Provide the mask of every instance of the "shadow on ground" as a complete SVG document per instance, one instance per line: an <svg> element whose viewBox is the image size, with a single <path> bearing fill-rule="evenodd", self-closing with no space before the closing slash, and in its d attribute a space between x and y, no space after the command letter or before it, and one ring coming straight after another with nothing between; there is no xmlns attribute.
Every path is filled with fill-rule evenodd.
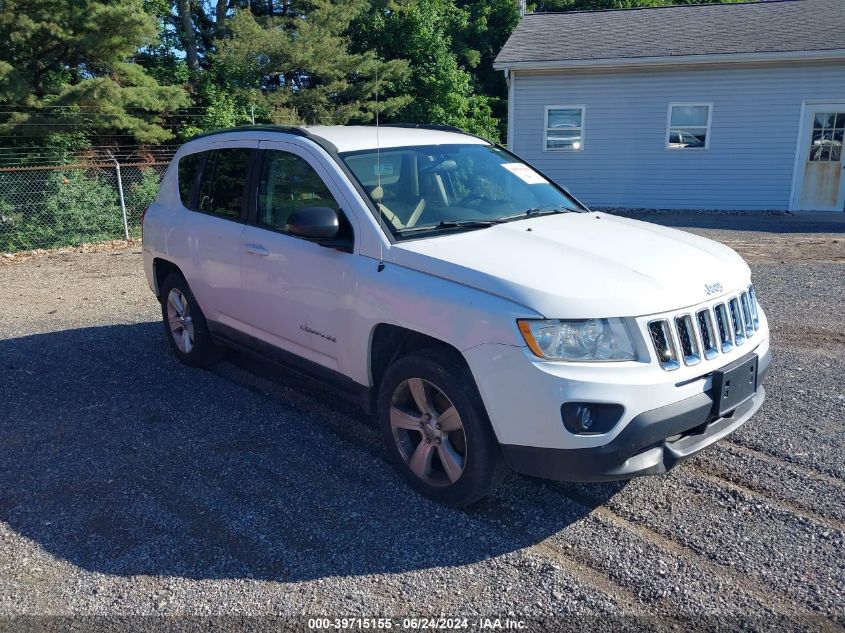
<svg viewBox="0 0 845 633"><path fill-rule="evenodd" d="M777 214L749 212L744 213L690 212L686 211L663 212L628 210L611 210L613 214L676 228L691 228L775 233L781 234L792 233L845 233L845 213L787 214Z"/></svg>
<svg viewBox="0 0 845 633"><path fill-rule="evenodd" d="M118 575L147 574L206 578L251 577L262 579L298 580L340 575L356 575L465 564L525 547L561 530L590 511L590 505L557 498L553 512L539 511L522 516L522 499L536 495L542 484L523 478L513 478L500 495L467 511L446 509L413 495L383 460L374 430L357 414L317 388L293 387L290 398L267 395L262 387L239 383L222 372L185 369L169 354L158 322L70 330L0 341L0 519L53 554L85 569ZM593 503L601 503L622 488L610 484ZM282 372L273 379L285 383Z"/></svg>

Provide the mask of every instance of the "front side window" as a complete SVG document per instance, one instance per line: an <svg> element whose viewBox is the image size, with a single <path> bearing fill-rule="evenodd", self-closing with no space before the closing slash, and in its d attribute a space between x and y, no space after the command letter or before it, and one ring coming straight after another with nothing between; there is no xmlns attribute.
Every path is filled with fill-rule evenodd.
<svg viewBox="0 0 845 633"><path fill-rule="evenodd" d="M318 173L301 157L282 151L266 151L263 158L258 190L256 221L258 225L282 232L288 232L288 219L293 212L306 207L328 207L338 211L339 205Z"/></svg>
<svg viewBox="0 0 845 633"><path fill-rule="evenodd" d="M581 106L547 106L545 110L545 125L544 146L545 150L582 151L584 146L583 133L585 108Z"/></svg>
<svg viewBox="0 0 845 633"><path fill-rule="evenodd" d="M709 144L709 138L711 114L711 106L707 104L669 104L667 143L667 149L706 149Z"/></svg>
<svg viewBox="0 0 845 633"><path fill-rule="evenodd" d="M240 218L245 193L247 172L252 150L248 148L226 148L209 152L203 172L196 209L214 215L233 219Z"/></svg>
<svg viewBox="0 0 845 633"><path fill-rule="evenodd" d="M480 144L413 146L342 153L341 157L381 215L387 228L399 239L417 237L426 232L482 228L500 222L517 220L541 214L583 210L581 206L562 190L516 157L497 147Z"/></svg>

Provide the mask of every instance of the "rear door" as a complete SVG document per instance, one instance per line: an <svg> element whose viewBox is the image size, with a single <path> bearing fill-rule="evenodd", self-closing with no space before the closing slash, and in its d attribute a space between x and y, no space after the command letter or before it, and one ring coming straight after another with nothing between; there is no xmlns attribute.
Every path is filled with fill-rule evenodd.
<svg viewBox="0 0 845 633"><path fill-rule="evenodd" d="M313 206L331 207L340 212L342 236L354 238L353 217L343 211L343 194L315 154L295 144L278 141L261 141L260 161L256 169L256 188L252 216L242 235L240 259L244 309L249 335L331 369L338 369L339 349L343 348L347 325L353 254L322 246L288 232L287 219L298 208Z"/></svg>
<svg viewBox="0 0 845 633"><path fill-rule="evenodd" d="M241 315L239 310L241 294L240 256L241 240L247 209L247 180L251 160L258 141L229 142L224 146L206 150L201 156L200 173L190 194L189 208L182 215L181 229L169 237L169 250L180 255L178 263L212 328L218 323L237 326Z"/></svg>

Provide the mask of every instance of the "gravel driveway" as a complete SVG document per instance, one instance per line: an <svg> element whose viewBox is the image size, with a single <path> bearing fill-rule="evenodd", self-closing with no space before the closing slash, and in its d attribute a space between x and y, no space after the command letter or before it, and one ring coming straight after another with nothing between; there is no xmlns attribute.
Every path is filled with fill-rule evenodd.
<svg viewBox="0 0 845 633"><path fill-rule="evenodd" d="M779 620L785 627L838 630L845 620L845 225L786 217L713 219L655 214L646 217L720 239L746 255L772 326L774 362L762 411L739 432L665 476L612 484L557 484L512 475L495 497L468 511L449 510L413 495L386 463L375 430L362 413L310 381L236 355L208 371L183 368L167 349L158 307L144 280L137 244L0 259L0 615L161 614L473 616L510 617L579 629L611 623L610 628L660 628L668 619L686 627L764 628Z"/></svg>

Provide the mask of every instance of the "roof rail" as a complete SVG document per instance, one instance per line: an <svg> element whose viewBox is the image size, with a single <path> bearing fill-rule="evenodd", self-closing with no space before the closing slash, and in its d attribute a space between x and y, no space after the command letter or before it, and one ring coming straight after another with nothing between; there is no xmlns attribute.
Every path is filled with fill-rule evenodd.
<svg viewBox="0 0 845 633"><path fill-rule="evenodd" d="M304 137L309 137L314 136L305 129L299 126L270 124L264 124L262 125L254 125L236 126L209 131L193 136L188 140L193 140L226 133L235 132L262 131L287 133Z"/></svg>
<svg viewBox="0 0 845 633"><path fill-rule="evenodd" d="M456 132L466 134L468 133L456 126L441 124L430 124L408 123L383 123L380 127L409 128Z"/></svg>
<svg viewBox="0 0 845 633"><path fill-rule="evenodd" d="M285 133L309 139L324 148L336 153L337 149L335 145L323 137L313 133L305 127L292 125L270 124L235 126L202 133L188 139L189 141L232 132L247 132L251 131ZM457 133L472 137L477 138L493 145L498 144L482 136L465 131L455 126L440 124L406 123L383 123L380 127L419 129Z"/></svg>
<svg viewBox="0 0 845 633"><path fill-rule="evenodd" d="M456 126L441 124L429 124L407 123L383 123L382 127L422 129L458 133L479 139L491 144L498 146L499 144L483 136L466 131Z"/></svg>
<svg viewBox="0 0 845 633"><path fill-rule="evenodd" d="M255 125L235 126L211 131L199 134L188 139L189 141L232 132L248 132L252 131L267 132L285 133L298 136L309 139L330 152L336 153L337 149L335 145L321 136L314 134L305 128L299 126L275 124L263 124L261 125Z"/></svg>

